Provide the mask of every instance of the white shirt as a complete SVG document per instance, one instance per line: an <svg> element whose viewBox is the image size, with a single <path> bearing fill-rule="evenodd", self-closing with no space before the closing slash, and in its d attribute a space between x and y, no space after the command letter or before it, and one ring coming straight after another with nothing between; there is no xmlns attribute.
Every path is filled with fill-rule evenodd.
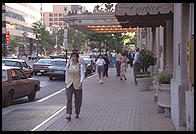
<svg viewBox="0 0 196 134"><path fill-rule="evenodd" d="M120 61L121 55L122 54L118 53L116 59L116 61Z"/></svg>
<svg viewBox="0 0 196 134"><path fill-rule="evenodd" d="M139 59L139 52L136 52L134 56L133 64L137 63L135 62L139 60L138 57Z"/></svg>
<svg viewBox="0 0 196 134"><path fill-rule="evenodd" d="M106 60L102 59L99 58L96 62L97 65L100 66L104 66L105 61Z"/></svg>
<svg viewBox="0 0 196 134"><path fill-rule="evenodd" d="M81 69L80 74L80 82L82 83L84 80L85 76L84 69L84 65L80 63L81 67L80 65ZM69 72L67 71L69 63L68 65L67 63L66 69L65 82L66 84L68 80L68 78ZM72 65L71 62L69 67L72 67L74 71L76 69L76 65Z"/></svg>

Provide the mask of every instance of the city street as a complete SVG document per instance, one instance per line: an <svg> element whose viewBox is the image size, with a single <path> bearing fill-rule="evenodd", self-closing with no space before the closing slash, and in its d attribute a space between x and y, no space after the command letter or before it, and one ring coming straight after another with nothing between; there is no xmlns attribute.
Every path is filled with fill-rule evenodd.
<svg viewBox="0 0 196 134"><path fill-rule="evenodd" d="M79 119L75 119L75 110L73 107L72 122L67 122L65 118L66 116L66 100L65 91L63 88L63 81L56 81L48 82L49 80L44 76L35 76L41 80L41 91L37 93L36 100L30 103L23 103L6 107L2 109L2 131L18 131L16 130L24 131L74 131L80 130L81 131L141 131L155 130L162 131L171 131L175 130L175 129L170 118L165 118L163 113L157 113L157 103L153 99L153 90L140 92L138 87L134 86L132 71L132 69L126 72L127 77L127 81L120 81L116 75L115 68L110 68L109 73L109 77L104 79L103 85L98 83L98 75L93 75L85 80L83 87L83 100L80 117ZM40 99L50 94L54 94L53 95L44 99ZM46 85L43 83L50 83L50 85Z"/></svg>

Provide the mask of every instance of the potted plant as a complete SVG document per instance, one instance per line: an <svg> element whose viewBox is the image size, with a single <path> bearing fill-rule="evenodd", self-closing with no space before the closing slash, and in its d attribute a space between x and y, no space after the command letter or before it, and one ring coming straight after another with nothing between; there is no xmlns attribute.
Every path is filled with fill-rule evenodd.
<svg viewBox="0 0 196 134"><path fill-rule="evenodd" d="M158 85L159 89L158 90L158 103L159 109L161 108L165 109L163 110L165 113L165 117L170 117L171 102L170 91L170 82L171 76L168 75L167 72L162 71L161 73L160 71L157 77Z"/></svg>
<svg viewBox="0 0 196 134"><path fill-rule="evenodd" d="M149 67L155 65L156 61L155 55L149 50L142 49L139 53L139 58L140 68L141 66L140 72L138 72L136 77L140 90L144 91L145 90L149 90L149 87L151 83L152 79L150 76L150 72L148 70Z"/></svg>

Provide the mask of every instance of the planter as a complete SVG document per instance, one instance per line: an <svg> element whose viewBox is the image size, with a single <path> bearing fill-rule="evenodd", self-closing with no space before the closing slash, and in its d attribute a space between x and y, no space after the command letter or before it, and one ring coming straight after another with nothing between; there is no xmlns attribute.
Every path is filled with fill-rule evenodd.
<svg viewBox="0 0 196 134"><path fill-rule="evenodd" d="M137 82L138 82L138 86L140 90L140 91L144 91L149 90L149 87L152 81L152 78L150 77L146 77L148 78L136 78Z"/></svg>
<svg viewBox="0 0 196 134"><path fill-rule="evenodd" d="M166 117L170 117L171 102L170 91L170 84L159 84L158 97L158 105L159 107L164 108L165 116Z"/></svg>

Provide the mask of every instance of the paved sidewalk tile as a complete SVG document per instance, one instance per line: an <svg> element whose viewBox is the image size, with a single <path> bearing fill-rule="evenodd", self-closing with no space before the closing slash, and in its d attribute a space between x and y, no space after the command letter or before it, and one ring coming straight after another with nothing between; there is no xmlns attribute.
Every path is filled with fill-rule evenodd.
<svg viewBox="0 0 196 134"><path fill-rule="evenodd" d="M104 83L99 85L97 76L91 78L85 81L83 89L83 101L81 109L80 118L75 120L74 107L73 109L71 122L67 122L65 118L66 114L63 115L51 125L46 128L45 131L107 131L175 131L175 128L170 118L165 118L163 113L157 113L157 104L154 100L153 91L139 91L138 87L134 86L133 73L131 68L126 72L127 80L122 82L119 77L116 77L116 72L115 68L109 68L109 77L104 79Z"/></svg>

